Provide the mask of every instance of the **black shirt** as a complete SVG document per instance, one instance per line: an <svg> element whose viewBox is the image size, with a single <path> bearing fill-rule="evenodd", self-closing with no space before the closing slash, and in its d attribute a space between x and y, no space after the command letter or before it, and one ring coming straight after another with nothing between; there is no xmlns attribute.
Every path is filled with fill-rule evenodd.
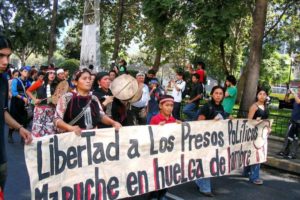
<svg viewBox="0 0 300 200"><path fill-rule="evenodd" d="M267 107L265 105L265 109L264 110L262 109L256 104L258 109L256 111L253 117L253 119L261 118L262 119L267 119L269 114Z"/></svg>
<svg viewBox="0 0 300 200"><path fill-rule="evenodd" d="M113 96L113 95L110 89L107 90L109 91L106 91L101 88L97 87L93 92L93 96L94 94L98 99L100 102L104 110L105 110L104 105L103 107L103 103L105 100L105 96Z"/></svg>
<svg viewBox="0 0 300 200"><path fill-rule="evenodd" d="M7 74L5 73L1 74L0 75L0 94L2 98L0 98L0 164L3 164L7 162L5 147L4 129L5 121L4 117L4 113L7 109L8 105L8 85Z"/></svg>
<svg viewBox="0 0 300 200"><path fill-rule="evenodd" d="M202 84L198 83L193 83L191 88L190 95L190 99L192 99L199 95L199 94L203 94L203 88ZM197 100L193 102L193 103L197 105L199 104L200 99Z"/></svg>
<svg viewBox="0 0 300 200"><path fill-rule="evenodd" d="M93 128L97 127L97 125L100 121L102 117L100 114L100 108L98 102L93 99L92 100L92 96L81 96L74 93L72 97L67 106L67 108L65 112L63 120L67 123L69 123L80 114L83 109L90 103L89 106L91 114L91 116L90 120ZM85 129L90 129L91 127L88 128L86 122L87 124L88 117L84 115L73 125L78 125L80 128Z"/></svg>
<svg viewBox="0 0 300 200"><path fill-rule="evenodd" d="M126 125L126 108L124 104L122 104L120 100L116 98L114 98L112 103L111 112L111 113L113 120L120 122L122 125ZM110 89L107 91L104 90L100 88L96 88L93 93L99 100L101 104L104 111L106 112L106 108L103 105L104 100L105 102L105 96L113 96L113 95ZM97 126L101 128L103 127L107 127L108 126L103 126L103 124L101 123Z"/></svg>
<svg viewBox="0 0 300 200"><path fill-rule="evenodd" d="M204 115L206 119L207 120L211 120L215 118L218 114L221 114L223 118L224 119L228 117L226 115L223 107L222 104L217 105L212 101L210 101L210 102L206 104L202 107L200 109L200 115Z"/></svg>

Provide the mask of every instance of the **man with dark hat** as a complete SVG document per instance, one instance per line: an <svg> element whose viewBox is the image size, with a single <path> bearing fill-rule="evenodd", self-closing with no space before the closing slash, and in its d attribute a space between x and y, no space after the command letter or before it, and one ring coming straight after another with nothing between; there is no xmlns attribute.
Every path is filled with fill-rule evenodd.
<svg viewBox="0 0 300 200"><path fill-rule="evenodd" d="M159 103L158 103L162 95L166 94L165 93L159 86L159 81L155 78L153 78L149 83L150 97L149 104L148 102L147 119L147 124L149 124L151 120L151 118L159 113Z"/></svg>

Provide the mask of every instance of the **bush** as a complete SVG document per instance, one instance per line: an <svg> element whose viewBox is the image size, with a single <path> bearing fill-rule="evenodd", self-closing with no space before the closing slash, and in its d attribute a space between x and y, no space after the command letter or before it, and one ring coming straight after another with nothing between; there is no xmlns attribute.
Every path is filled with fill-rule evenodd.
<svg viewBox="0 0 300 200"><path fill-rule="evenodd" d="M61 63L60 63L59 67L69 71L70 76L72 76L73 75L75 71L79 70L80 62L79 60L73 59L70 59L66 60Z"/></svg>

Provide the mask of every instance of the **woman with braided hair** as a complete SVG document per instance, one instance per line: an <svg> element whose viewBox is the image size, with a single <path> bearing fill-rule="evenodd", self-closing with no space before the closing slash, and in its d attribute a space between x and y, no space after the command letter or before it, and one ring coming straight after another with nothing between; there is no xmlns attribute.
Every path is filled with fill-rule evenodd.
<svg viewBox="0 0 300 200"><path fill-rule="evenodd" d="M100 103L97 97L91 94L92 81L91 80L91 72L87 69L76 71L74 81L76 88L73 92L69 92L65 94L58 100L54 120L54 122L57 128L64 132L75 132L75 134L80 135L82 130L98 128L97 125L100 121L104 124L112 126L117 129L121 128L121 124L113 120L106 115L103 111Z"/></svg>

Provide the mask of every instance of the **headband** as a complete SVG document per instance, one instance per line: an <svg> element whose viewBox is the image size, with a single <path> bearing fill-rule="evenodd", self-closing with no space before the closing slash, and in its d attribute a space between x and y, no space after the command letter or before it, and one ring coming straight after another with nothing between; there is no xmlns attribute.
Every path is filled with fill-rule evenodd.
<svg viewBox="0 0 300 200"><path fill-rule="evenodd" d="M165 99L161 99L159 103L162 104L168 101L174 102L174 99L172 98L163 98Z"/></svg>

